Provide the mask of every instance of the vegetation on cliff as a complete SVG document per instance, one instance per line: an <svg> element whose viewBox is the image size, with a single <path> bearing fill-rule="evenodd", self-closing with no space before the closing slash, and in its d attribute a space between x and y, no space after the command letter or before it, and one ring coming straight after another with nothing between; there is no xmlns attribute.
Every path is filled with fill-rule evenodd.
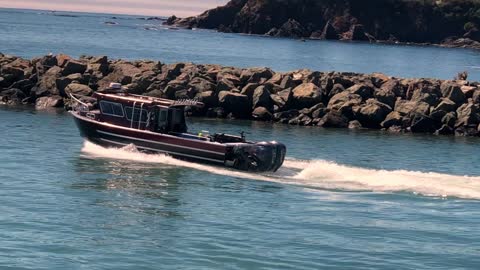
<svg viewBox="0 0 480 270"><path fill-rule="evenodd" d="M360 1L356 0L233 0L223 6L206 11L197 17L182 18L171 17L166 23L191 28L200 28L217 29L224 32L229 32L300 38L378 41L424 43L433 43L459 47L473 47L480 48L480 0L365 0Z"/></svg>

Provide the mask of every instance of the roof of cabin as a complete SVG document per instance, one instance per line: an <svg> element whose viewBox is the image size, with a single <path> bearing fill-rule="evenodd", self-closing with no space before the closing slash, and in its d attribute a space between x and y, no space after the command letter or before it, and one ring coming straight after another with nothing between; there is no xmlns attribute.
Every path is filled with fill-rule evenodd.
<svg viewBox="0 0 480 270"><path fill-rule="evenodd" d="M95 95L98 99L127 103L140 103L152 105L157 105L171 107L177 107L190 106L203 107L204 104L195 100L186 99L178 100L174 100L138 95L126 93L108 93L96 92Z"/></svg>

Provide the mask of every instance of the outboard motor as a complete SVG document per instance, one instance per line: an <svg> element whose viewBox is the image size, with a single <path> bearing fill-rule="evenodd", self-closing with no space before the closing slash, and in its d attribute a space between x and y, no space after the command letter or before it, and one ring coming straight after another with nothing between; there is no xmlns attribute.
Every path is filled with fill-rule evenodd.
<svg viewBox="0 0 480 270"><path fill-rule="evenodd" d="M270 142L263 142L252 144L242 143L234 144L231 154L233 159L233 163L232 166L237 169L241 170L258 172L271 171L275 172L281 167L285 159L286 149L285 145L274 141Z"/></svg>

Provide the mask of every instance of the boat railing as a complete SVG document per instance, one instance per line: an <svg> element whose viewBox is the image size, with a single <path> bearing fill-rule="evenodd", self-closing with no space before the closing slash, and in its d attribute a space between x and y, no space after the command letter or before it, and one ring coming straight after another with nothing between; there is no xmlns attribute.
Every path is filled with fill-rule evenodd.
<svg viewBox="0 0 480 270"><path fill-rule="evenodd" d="M86 103L82 101L73 94L69 94L71 98L72 102L72 109L76 112L82 112L86 113L90 112L90 106Z"/></svg>

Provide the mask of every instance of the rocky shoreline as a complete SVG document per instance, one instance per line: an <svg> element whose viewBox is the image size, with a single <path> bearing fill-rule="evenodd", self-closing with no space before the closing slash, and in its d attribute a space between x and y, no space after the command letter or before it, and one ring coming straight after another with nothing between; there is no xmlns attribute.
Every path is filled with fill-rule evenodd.
<svg viewBox="0 0 480 270"><path fill-rule="evenodd" d="M9 105L32 104L38 109L69 107L68 93L87 95L106 88L111 82L121 83L128 92L172 99L196 99L205 103L205 109L188 111L191 115L224 118L252 119L304 126L318 126L328 128L381 129L393 132L430 133L445 135L480 136L480 83L467 81L467 74L460 73L457 80L415 79L393 78L380 73L370 74L310 71L305 69L288 72L275 72L268 68L239 68L208 64L180 63L166 64L156 61L140 61L110 60L105 56L97 57L83 56L76 60L66 55L49 55L31 60L0 54L0 103Z"/></svg>
<svg viewBox="0 0 480 270"><path fill-rule="evenodd" d="M187 28L196 28L215 29L221 32L229 32L280 37L308 39L361 41L400 44L432 45L446 47L480 49L480 2L473 0L452 0L432 1L410 0L369 0L365 1L351 0L282 0L232 0L225 5L207 11L197 16L185 18L170 17L164 24Z"/></svg>

